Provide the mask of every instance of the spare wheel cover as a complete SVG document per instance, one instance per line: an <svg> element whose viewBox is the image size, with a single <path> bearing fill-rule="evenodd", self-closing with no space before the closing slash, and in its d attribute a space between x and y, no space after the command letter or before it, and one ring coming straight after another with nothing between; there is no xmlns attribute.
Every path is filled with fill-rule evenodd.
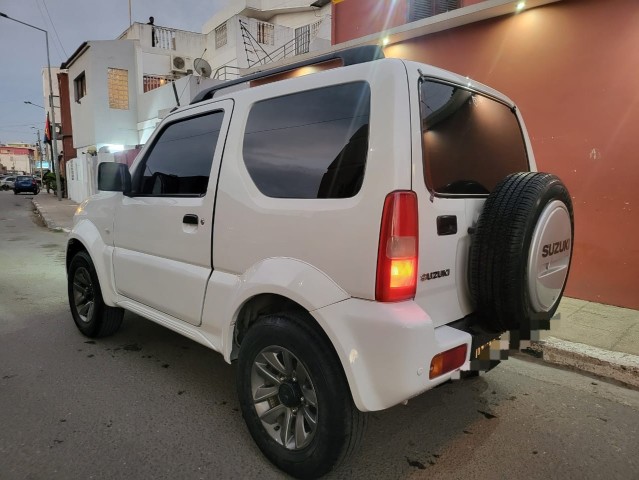
<svg viewBox="0 0 639 480"><path fill-rule="evenodd" d="M533 233L528 260L528 290L532 308L537 312L549 312L555 304L563 289L568 275L572 246L572 232L570 215L566 206L562 201L554 200L543 209Z"/></svg>

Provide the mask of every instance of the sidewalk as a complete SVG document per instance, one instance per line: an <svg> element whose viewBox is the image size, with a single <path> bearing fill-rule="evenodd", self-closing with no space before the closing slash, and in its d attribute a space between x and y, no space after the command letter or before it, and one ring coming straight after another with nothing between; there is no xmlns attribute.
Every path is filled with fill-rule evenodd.
<svg viewBox="0 0 639 480"><path fill-rule="evenodd" d="M544 360L553 363L567 366L619 381L639 388L639 311L564 297L561 303L557 314L551 322L551 330L542 333L540 342L533 348L542 351ZM33 199L34 205L49 228L68 232L72 227L72 219L78 204L67 199L58 200L54 195L43 191Z"/></svg>
<svg viewBox="0 0 639 480"><path fill-rule="evenodd" d="M47 193L44 188L39 194L33 197L33 203L35 208L43 219L47 227L53 230L69 232L73 225L72 219L78 204L64 197L60 202L53 192Z"/></svg>

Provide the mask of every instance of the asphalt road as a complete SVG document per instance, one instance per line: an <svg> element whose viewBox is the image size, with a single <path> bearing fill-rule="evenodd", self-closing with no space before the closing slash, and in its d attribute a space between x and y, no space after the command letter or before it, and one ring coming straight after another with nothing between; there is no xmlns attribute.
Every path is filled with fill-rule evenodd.
<svg viewBox="0 0 639 480"><path fill-rule="evenodd" d="M239 412L235 394L234 366L226 365L221 356L166 329L134 315L127 314L121 331L112 337L93 342L78 334L67 307L64 265L65 233L52 233L38 223L32 211L31 196L0 192L0 479L170 479L285 478L263 458L249 436ZM360 452L331 478L385 479L604 478L608 480L639 478L639 392L521 358L511 359L482 377L442 386L411 401L406 405L370 414L369 428Z"/></svg>

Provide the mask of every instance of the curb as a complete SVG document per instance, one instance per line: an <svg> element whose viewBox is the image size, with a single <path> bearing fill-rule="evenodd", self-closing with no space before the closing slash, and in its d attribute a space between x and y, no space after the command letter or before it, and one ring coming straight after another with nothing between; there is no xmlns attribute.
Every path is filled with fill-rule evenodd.
<svg viewBox="0 0 639 480"><path fill-rule="evenodd" d="M543 352L543 360L552 364L567 366L603 377L609 378L639 389L639 356L625 353L606 350L588 345L561 340L550 336L546 341L539 341L536 346Z"/></svg>
<svg viewBox="0 0 639 480"><path fill-rule="evenodd" d="M61 232L69 233L70 229L58 226L51 218L43 207L33 198L32 202L37 212L43 220L46 226L51 230Z"/></svg>

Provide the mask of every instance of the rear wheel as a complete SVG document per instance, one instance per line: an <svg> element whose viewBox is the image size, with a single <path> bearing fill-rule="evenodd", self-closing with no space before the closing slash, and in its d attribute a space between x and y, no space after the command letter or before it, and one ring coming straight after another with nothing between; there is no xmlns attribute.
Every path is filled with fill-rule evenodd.
<svg viewBox="0 0 639 480"><path fill-rule="evenodd" d="M355 407L342 367L328 340L309 323L309 319L294 313L286 313L261 318L250 328L241 344L237 369L237 389L244 419L253 438L266 457L282 470L298 478L316 478L325 474L347 458L361 441L367 417Z"/></svg>
<svg viewBox="0 0 639 480"><path fill-rule="evenodd" d="M122 308L111 307L104 304L96 271L89 255L82 251L75 254L70 263L68 275L68 295L70 307L75 324L85 336L93 338L109 336L116 332L121 326L124 312Z"/></svg>

